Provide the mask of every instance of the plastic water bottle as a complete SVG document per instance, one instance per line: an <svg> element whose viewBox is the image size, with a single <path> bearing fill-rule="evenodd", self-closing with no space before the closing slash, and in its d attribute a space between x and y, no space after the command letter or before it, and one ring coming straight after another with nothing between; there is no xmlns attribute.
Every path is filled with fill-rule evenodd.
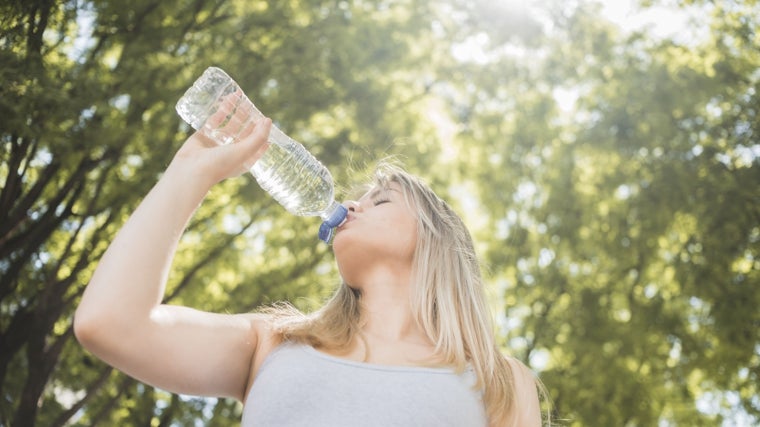
<svg viewBox="0 0 760 427"><path fill-rule="evenodd" d="M327 243L331 239L334 228L341 224L347 215L347 209L334 199L334 185L330 172L298 142L289 137L273 124L268 139L270 146L250 170L260 186L265 190L289 212L299 216L319 216L324 221L319 228L319 238ZM236 140L249 123L261 120L264 116L247 97L233 79L218 67L209 67L184 94L176 104L177 113L190 125L216 141L225 144Z"/></svg>

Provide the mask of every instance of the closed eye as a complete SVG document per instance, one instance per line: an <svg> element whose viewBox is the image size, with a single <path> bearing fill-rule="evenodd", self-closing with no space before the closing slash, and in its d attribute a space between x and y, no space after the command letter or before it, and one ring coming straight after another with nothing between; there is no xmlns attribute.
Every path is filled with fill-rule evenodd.
<svg viewBox="0 0 760 427"><path fill-rule="evenodd" d="M374 206L376 206L381 205L381 204L390 202L390 200L386 199L379 199L374 201Z"/></svg>

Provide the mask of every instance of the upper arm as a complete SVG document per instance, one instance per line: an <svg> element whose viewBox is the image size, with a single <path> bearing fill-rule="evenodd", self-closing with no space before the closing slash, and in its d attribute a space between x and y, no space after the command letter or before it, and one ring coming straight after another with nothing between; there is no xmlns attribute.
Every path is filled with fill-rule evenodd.
<svg viewBox="0 0 760 427"><path fill-rule="evenodd" d="M518 360L511 357L507 358L511 368L514 380L514 408L511 426L528 427L540 427L542 422L537 383L535 375L527 366Z"/></svg>
<svg viewBox="0 0 760 427"><path fill-rule="evenodd" d="M211 313L180 306L160 305L153 309L148 319L136 319L129 324L122 321L106 322L91 322L77 332L77 336L85 347L110 365L143 382L176 393L209 396L243 398L250 374L251 366L258 343L256 314L242 314L236 315Z"/></svg>

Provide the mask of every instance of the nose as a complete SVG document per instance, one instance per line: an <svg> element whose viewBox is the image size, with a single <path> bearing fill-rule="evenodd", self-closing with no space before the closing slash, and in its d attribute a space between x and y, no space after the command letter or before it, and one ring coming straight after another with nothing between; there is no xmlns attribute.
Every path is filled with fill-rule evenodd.
<svg viewBox="0 0 760 427"><path fill-rule="evenodd" d="M344 206L348 209L349 212L354 212L361 211L361 204L356 201L350 200L344 202Z"/></svg>

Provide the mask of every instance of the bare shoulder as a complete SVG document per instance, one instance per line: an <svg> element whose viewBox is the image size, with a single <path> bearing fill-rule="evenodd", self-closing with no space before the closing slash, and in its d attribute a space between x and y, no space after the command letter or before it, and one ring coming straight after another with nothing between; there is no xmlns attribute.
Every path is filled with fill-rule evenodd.
<svg viewBox="0 0 760 427"><path fill-rule="evenodd" d="M524 427L541 427L541 414L538 391L537 376L529 367L519 360L512 357L507 357L514 379L515 399L515 408L513 421L510 425Z"/></svg>
<svg viewBox="0 0 760 427"><path fill-rule="evenodd" d="M516 381L522 380L535 386L535 380L536 376L532 370L520 360L510 356L506 356L506 358L514 375Z"/></svg>

